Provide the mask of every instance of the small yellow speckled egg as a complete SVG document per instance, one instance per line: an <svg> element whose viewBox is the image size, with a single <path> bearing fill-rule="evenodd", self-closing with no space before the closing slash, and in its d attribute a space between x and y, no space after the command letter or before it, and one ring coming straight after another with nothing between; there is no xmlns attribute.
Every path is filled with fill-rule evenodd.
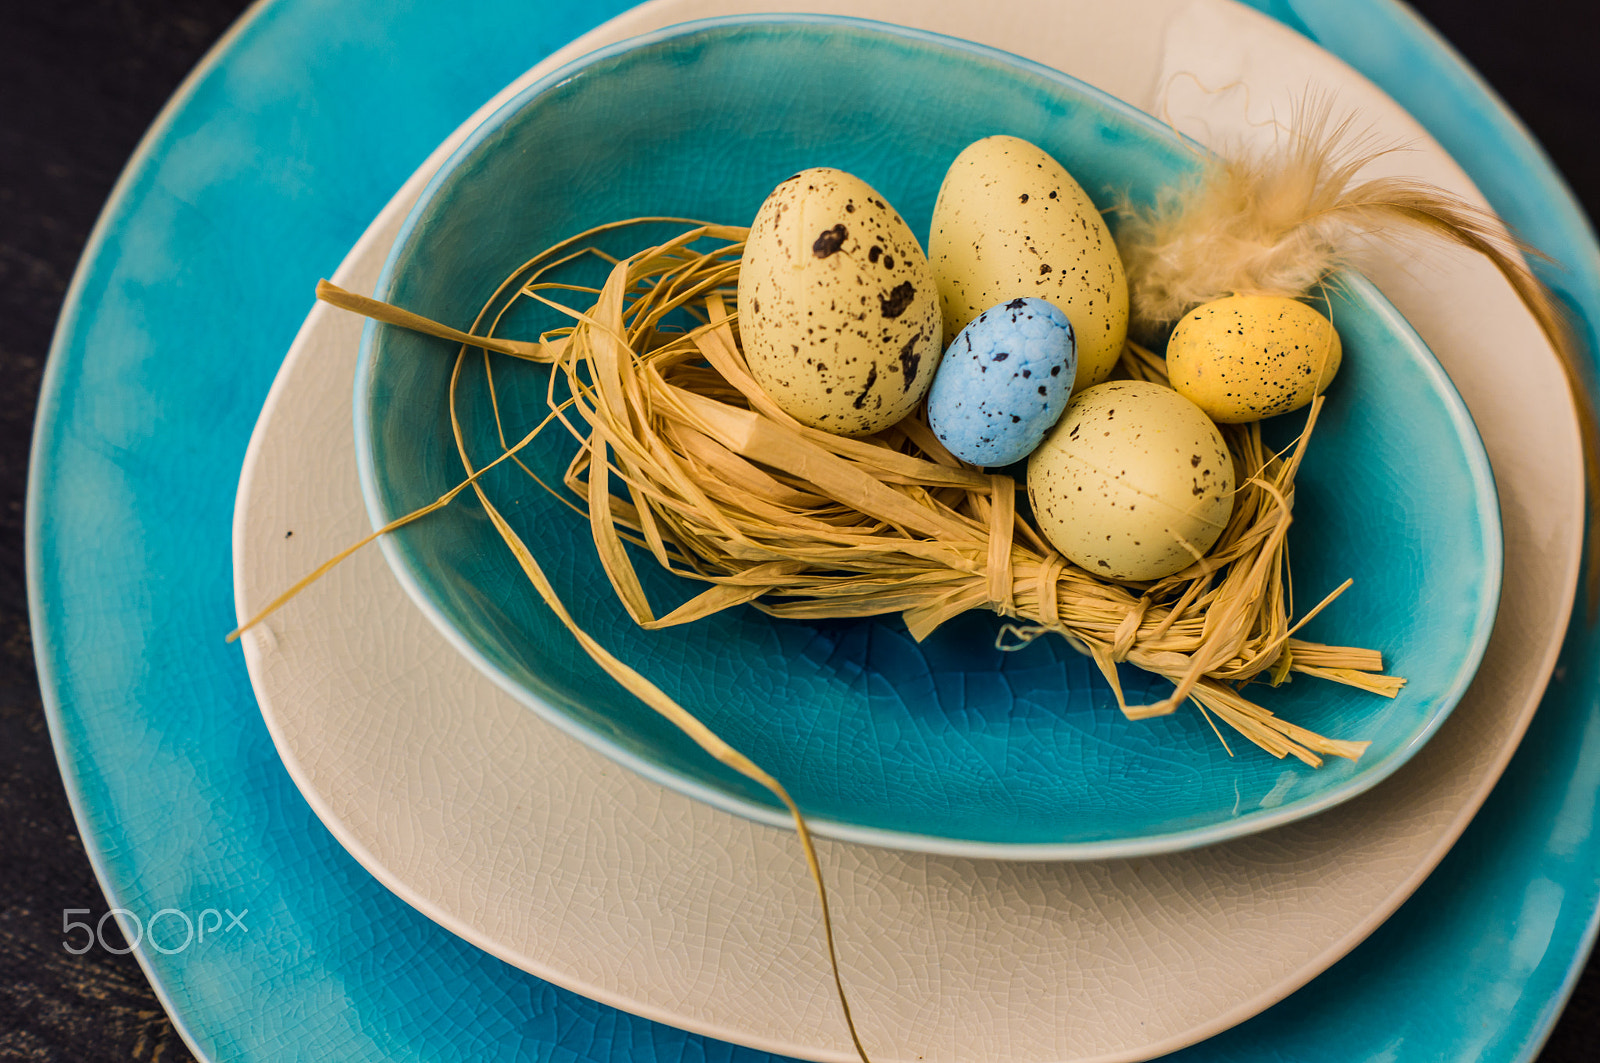
<svg viewBox="0 0 1600 1063"><path fill-rule="evenodd" d="M1342 361L1342 344L1330 320L1308 304L1287 297L1262 295L1236 295L1206 303L1189 312L1176 326L1165 349L1171 385L1219 423L1242 423L1286 413L1303 407L1330 384Z"/></svg>
<svg viewBox="0 0 1600 1063"><path fill-rule="evenodd" d="M752 375L775 403L802 423L840 435L866 435L891 426L913 412L931 384L943 349L936 285L919 242L898 213L867 183L844 171L820 168L801 172L778 186L763 203L751 227L742 261L737 297L741 341Z"/></svg>
<svg viewBox="0 0 1600 1063"><path fill-rule="evenodd" d="M1128 288L1123 264L1101 214L1080 186L1056 160L1029 141L1009 136L989 136L970 145L958 155L945 176L934 208L928 252L939 287L946 336L954 336L986 309L1019 296L1046 299L1066 314L1076 331L1078 362L1078 389L1108 378L1123 348L1128 322Z"/></svg>
<svg viewBox="0 0 1600 1063"><path fill-rule="evenodd" d="M1096 575L1122 580L1151 581L1180 572L1214 545L1232 513L1235 479L1233 463L1220 431L1200 409L1170 388L1144 381L1112 381L1078 392L1060 421L1030 458L1026 480L1035 518L1042 533L1070 561Z"/></svg>

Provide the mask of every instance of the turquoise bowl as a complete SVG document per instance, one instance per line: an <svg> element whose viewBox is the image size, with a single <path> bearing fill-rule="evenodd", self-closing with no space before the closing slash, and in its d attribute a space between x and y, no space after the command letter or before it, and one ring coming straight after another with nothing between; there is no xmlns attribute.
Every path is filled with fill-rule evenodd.
<svg viewBox="0 0 1600 1063"><path fill-rule="evenodd" d="M1318 770L1273 758L1234 736L1231 755L1196 711L1130 723L1090 662L1053 637L1007 653L997 649L998 616L968 613L918 645L897 616L821 622L778 620L746 607L665 632L638 630L609 590L583 520L514 470L496 469L487 482L582 627L784 783L820 834L901 848L1020 859L1102 858L1189 848L1279 825L1342 802L1396 771L1436 729L1468 686L1489 637L1501 581L1501 535L1490 467L1468 413L1441 368L1402 317L1362 277L1345 276L1330 297L1347 353L1300 478L1291 550L1302 609L1350 577L1355 586L1306 628L1309 639L1378 648L1407 685L1393 701L1314 679L1252 692L1269 709L1315 731L1373 743L1359 762L1332 760ZM1124 195L1140 202L1197 172L1199 150L1141 112L1063 74L993 49L917 31L837 17L777 16L718 19L678 26L598 51L534 84L493 114L444 165L407 219L376 289L378 297L454 326L467 326L499 280L540 249L594 225L631 216L681 216L747 225L768 190L795 171L820 164L853 172L878 189L924 239L942 173L966 143L999 132L1027 138L1061 160L1102 208ZM599 671L531 589L476 501L467 498L382 540L389 562L412 597L461 652L542 716L630 768L718 807L777 825L788 819L767 793L721 766ZM462 479L445 405L454 345L374 323L364 335L355 396L357 459L374 526L430 503ZM546 370L521 364L496 368L503 413L511 424L533 424L544 403ZM499 448L476 368L463 383L466 440L481 464ZM574 448L565 433L548 432L523 456L547 482L557 482ZM639 557L644 586L661 612L699 590ZM1131 701L1156 700L1171 687L1129 667L1121 677ZM623 253L644 245L637 235L608 249ZM527 334L557 321L524 320Z"/></svg>

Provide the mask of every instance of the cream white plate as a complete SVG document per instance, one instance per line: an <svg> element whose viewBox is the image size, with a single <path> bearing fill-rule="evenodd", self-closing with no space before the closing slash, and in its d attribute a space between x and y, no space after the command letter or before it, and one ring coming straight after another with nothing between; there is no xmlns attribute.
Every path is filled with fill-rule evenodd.
<svg viewBox="0 0 1600 1063"><path fill-rule="evenodd" d="M1576 425L1547 410L1562 384L1554 359L1504 285L1480 262L1429 253L1426 261L1375 248L1365 268L1427 338L1474 412L1496 471L1507 541L1506 587L1495 635L1474 687L1430 744L1397 777L1334 811L1263 835L1163 858L1074 864L1015 864L823 844L847 984L875 1059L1051 1061L1144 1059L1224 1029L1280 999L1346 952L1409 895L1467 823L1514 749L1550 671L1574 590L1581 501ZM330 830L380 881L444 926L518 966L605 1003L739 1043L817 1059L851 1059L821 948L814 897L793 836L732 817L643 781L537 720L460 658L405 597L374 549L338 568L245 641L250 672L267 724L292 776ZM1384 135L1417 144L1387 163L1478 199L1457 168L1394 103L1337 61L1264 16L1220 0L1099 5L1082 0L918 7L885 0L850 11L977 39L1058 66L1214 142L1260 134L1306 82L1333 87ZM235 521L236 594L242 616L367 530L354 469L348 400L361 321L319 308L310 315L271 393L247 457ZM421 168L353 250L334 279L369 291L406 209L460 132ZM539 65L529 79L601 43L674 22L753 6L660 0L615 20ZM1534 351L1506 375L1504 350Z"/></svg>

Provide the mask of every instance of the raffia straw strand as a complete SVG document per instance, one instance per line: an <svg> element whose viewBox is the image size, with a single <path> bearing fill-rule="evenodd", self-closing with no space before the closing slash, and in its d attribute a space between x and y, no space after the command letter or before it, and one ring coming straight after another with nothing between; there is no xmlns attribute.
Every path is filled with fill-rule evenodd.
<svg viewBox="0 0 1600 1063"><path fill-rule="evenodd" d="M804 817L790 795L778 781L733 747L643 676L615 656L577 625L524 541L509 524L479 483L479 472L474 470L459 418L455 399L464 351L458 357L451 379L451 422L458 453L467 470L473 491L525 574L543 600L594 661L627 690L671 722L719 762L766 788L782 802L794 823L818 897L830 965L840 1006L854 1047L864 1063L870 1060L856 1029L840 970L825 882L817 853Z"/></svg>

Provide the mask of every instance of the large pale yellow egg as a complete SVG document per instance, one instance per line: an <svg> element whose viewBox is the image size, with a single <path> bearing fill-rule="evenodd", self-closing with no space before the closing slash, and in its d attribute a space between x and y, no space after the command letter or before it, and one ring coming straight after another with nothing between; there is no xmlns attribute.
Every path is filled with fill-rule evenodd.
<svg viewBox="0 0 1600 1063"><path fill-rule="evenodd" d="M742 260L737 298L742 347L753 376L775 403L802 423L843 436L865 435L889 427L913 412L931 384L943 349L936 285L919 242L898 213L869 184L843 171L821 168L803 171L779 185L763 203L753 223Z"/></svg>
<svg viewBox="0 0 1600 1063"><path fill-rule="evenodd" d="M1037 297L1054 303L1072 322L1077 342L1079 389L1106 380L1123 349L1128 323L1128 289L1124 268L1107 226L1088 195L1055 159L1028 141L1009 136L991 136L969 145L952 163L944 179L934 208L928 254L938 283L946 336L955 336L984 310L1017 297Z"/></svg>
<svg viewBox="0 0 1600 1063"><path fill-rule="evenodd" d="M1030 458L1027 475L1030 498L1039 529L1070 561L1092 573L1120 580L1151 581L1180 572L1214 545L1232 513L1235 480L1233 464L1220 430L1192 403L1168 387L1142 381L1112 381L1078 392L1060 421Z"/></svg>
<svg viewBox="0 0 1600 1063"><path fill-rule="evenodd" d="M1312 307L1292 298L1262 295L1236 295L1206 303L1189 312L1174 329L1165 352L1171 385L1219 423L1239 423L1258 420L1302 408L1330 384L1342 360L1342 344L1330 320Z"/></svg>

